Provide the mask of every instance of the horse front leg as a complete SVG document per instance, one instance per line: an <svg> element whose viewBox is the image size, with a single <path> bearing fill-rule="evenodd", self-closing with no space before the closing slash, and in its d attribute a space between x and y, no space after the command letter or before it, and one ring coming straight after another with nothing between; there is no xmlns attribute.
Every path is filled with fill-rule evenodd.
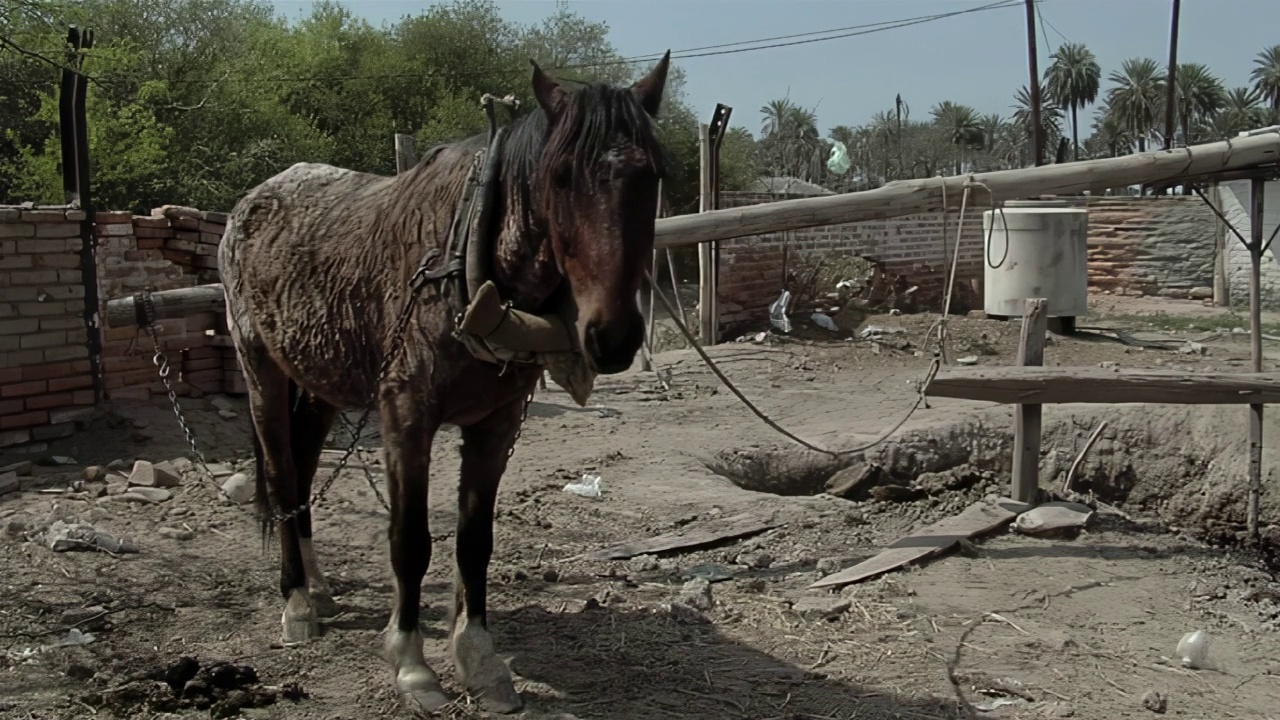
<svg viewBox="0 0 1280 720"><path fill-rule="evenodd" d="M384 642L384 650L394 672L397 689L406 698L426 712L435 711L449 702L436 675L426 663L423 653L423 638L420 628L421 583L431 561L432 545L428 522L428 482L431 447L439 423L434 414L434 408L418 406L409 393L384 393L380 406L390 508L389 538L391 562L395 578L395 599Z"/></svg>
<svg viewBox="0 0 1280 720"><path fill-rule="evenodd" d="M487 572L493 548L493 522L497 490L523 417L524 402L519 400L496 410L479 423L460 429L463 438L456 540L457 573L455 583L455 603L450 645L460 681L470 694L478 699L483 708L492 712L510 713L521 709L522 703L507 665L496 655L494 643L487 627L486 592Z"/></svg>

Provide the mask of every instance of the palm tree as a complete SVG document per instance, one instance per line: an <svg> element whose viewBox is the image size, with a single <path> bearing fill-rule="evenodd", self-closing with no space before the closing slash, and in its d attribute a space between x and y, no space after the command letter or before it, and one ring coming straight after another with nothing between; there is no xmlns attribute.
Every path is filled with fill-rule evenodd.
<svg viewBox="0 0 1280 720"><path fill-rule="evenodd" d="M1280 111L1280 43L1266 49L1256 55L1255 62L1256 67L1251 72L1250 76L1253 81L1255 88L1268 103L1271 111Z"/></svg>
<svg viewBox="0 0 1280 720"><path fill-rule="evenodd" d="M1111 73L1109 80L1116 85L1107 92L1108 104L1118 121L1137 139L1140 151L1145 151L1147 140L1160 116L1164 93L1165 77L1164 71L1156 61L1148 58L1132 58L1124 61L1121 71Z"/></svg>
<svg viewBox="0 0 1280 720"><path fill-rule="evenodd" d="M1061 133L1061 124L1063 117L1062 109L1050 99L1047 90L1041 85L1040 92L1041 105L1040 112L1040 126L1044 145L1042 150L1055 144ZM1028 87L1024 85L1015 93L1013 121L1025 138L1025 142L1031 143L1032 131L1031 99Z"/></svg>
<svg viewBox="0 0 1280 720"><path fill-rule="evenodd" d="M965 148L980 149L983 145L983 135L979 116L973 108L948 101L944 101L933 107L931 113L934 123L947 133L951 142L956 148L954 167L956 176L961 174Z"/></svg>
<svg viewBox="0 0 1280 720"><path fill-rule="evenodd" d="M1079 160L1079 150L1077 111L1095 102L1099 90L1101 69L1093 53L1082 43L1064 43L1051 55L1052 63L1045 73L1046 87L1049 98L1058 106L1070 109L1074 159Z"/></svg>
<svg viewBox="0 0 1280 720"><path fill-rule="evenodd" d="M1220 110L1213 117L1202 123L1200 132L1216 140L1222 140L1236 136L1239 132L1249 130L1267 124L1267 110L1262 104L1262 95L1257 89L1249 87L1237 87L1225 92Z"/></svg>
<svg viewBox="0 0 1280 720"><path fill-rule="evenodd" d="M1188 145L1193 144L1192 130L1195 126L1209 121L1219 112L1226 100L1226 93L1220 80L1213 75L1205 65L1197 63L1184 63L1178 65L1175 84L1175 98L1178 121L1182 130L1184 143Z"/></svg>
<svg viewBox="0 0 1280 720"><path fill-rule="evenodd" d="M789 175L809 180L820 174L820 135L817 129L815 113L811 110L799 107L788 99L775 99L762 107L761 112L764 117L762 128L762 149L774 173L778 175Z"/></svg>

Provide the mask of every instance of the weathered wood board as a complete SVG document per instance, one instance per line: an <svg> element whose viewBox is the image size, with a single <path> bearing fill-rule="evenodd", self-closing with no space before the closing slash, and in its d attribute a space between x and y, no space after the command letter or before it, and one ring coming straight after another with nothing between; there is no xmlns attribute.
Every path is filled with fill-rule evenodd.
<svg viewBox="0 0 1280 720"><path fill-rule="evenodd" d="M1012 521L1017 515L1029 509L1030 505L1001 497L998 502L980 501L969 506L958 515L941 520L895 542L877 555L856 565L820 579L809 587L816 589L842 586L870 578L943 552L961 540L984 534Z"/></svg>
<svg viewBox="0 0 1280 720"><path fill-rule="evenodd" d="M1116 404L1129 403L1204 404L1264 404L1280 402L1280 373L1199 373L1141 369L1110 369L1086 367L1007 367L959 368L939 372L926 389L926 396L955 398L1011 404L1031 403L1039 404L1086 403Z"/></svg>
<svg viewBox="0 0 1280 720"><path fill-rule="evenodd" d="M765 522L750 514L743 514L719 520L690 526L644 540L630 542L580 555L577 559L598 561L626 559L640 555L657 553L680 549L689 549L722 541L744 537L777 527L778 523Z"/></svg>

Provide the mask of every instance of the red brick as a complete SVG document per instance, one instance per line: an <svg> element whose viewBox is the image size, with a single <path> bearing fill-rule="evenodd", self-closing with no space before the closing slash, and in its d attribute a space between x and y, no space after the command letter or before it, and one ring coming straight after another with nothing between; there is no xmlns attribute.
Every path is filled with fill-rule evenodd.
<svg viewBox="0 0 1280 720"><path fill-rule="evenodd" d="M145 250L150 251L160 250L164 248L165 239L161 237L138 237L136 245L139 251Z"/></svg>
<svg viewBox="0 0 1280 720"><path fill-rule="evenodd" d="M18 414L24 410L24 400L20 399L10 399L8 400L0 400L0 416ZM220 375L218 380L221 380Z"/></svg>
<svg viewBox="0 0 1280 720"><path fill-rule="evenodd" d="M162 252L165 259L177 264L187 266L192 265L196 257L194 252L165 249Z"/></svg>
<svg viewBox="0 0 1280 720"><path fill-rule="evenodd" d="M94 404L95 399L93 390L78 390L73 392L74 404L77 405L90 405Z"/></svg>
<svg viewBox="0 0 1280 720"><path fill-rule="evenodd" d="M70 362L56 363L24 367L22 370L22 379L26 381L45 380L53 378L61 378L70 376L75 373Z"/></svg>
<svg viewBox="0 0 1280 720"><path fill-rule="evenodd" d="M164 217L142 216L134 216L131 221L136 228L170 228L170 221Z"/></svg>
<svg viewBox="0 0 1280 720"><path fill-rule="evenodd" d="M211 357L213 358L191 359L184 362L182 367L184 376L195 372L211 370L222 370L223 362L221 357Z"/></svg>
<svg viewBox="0 0 1280 720"><path fill-rule="evenodd" d="M94 216L95 223L100 225L107 224L133 223L133 217L131 213L123 211L97 211Z"/></svg>
<svg viewBox="0 0 1280 720"><path fill-rule="evenodd" d="M16 415L0 416L0 430L6 430L28 428L44 424L48 422L48 412L43 410L38 411L26 412Z"/></svg>
<svg viewBox="0 0 1280 720"><path fill-rule="evenodd" d="M50 379L48 385L50 392L60 392L64 391L84 388L88 388L92 386L92 378L87 375Z"/></svg>
<svg viewBox="0 0 1280 720"><path fill-rule="evenodd" d="M20 382L22 378L23 367L9 367L0 369L0 385Z"/></svg>
<svg viewBox="0 0 1280 720"><path fill-rule="evenodd" d="M74 395L70 392L64 392L64 393L39 395L25 399L25 406L28 411L46 410L68 406L74 404Z"/></svg>
<svg viewBox="0 0 1280 720"><path fill-rule="evenodd" d="M16 383L12 383L0 386L0 398L24 397L39 394L47 391L47 383L42 380L38 381L27 381Z"/></svg>
<svg viewBox="0 0 1280 720"><path fill-rule="evenodd" d="M31 256L33 267L37 268L70 270L79 268L81 263L80 256L68 253L51 254L46 254Z"/></svg>

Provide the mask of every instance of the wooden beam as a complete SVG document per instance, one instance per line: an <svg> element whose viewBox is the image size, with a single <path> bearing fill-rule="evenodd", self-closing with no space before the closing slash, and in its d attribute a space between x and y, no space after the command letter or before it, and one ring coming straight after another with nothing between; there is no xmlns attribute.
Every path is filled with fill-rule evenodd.
<svg viewBox="0 0 1280 720"><path fill-rule="evenodd" d="M1280 162L1280 129L1252 136L1164 151L1148 152L1119 157L959 176L896 181L873 190L829 196L797 199L674 217L657 221L656 238L657 247L672 247L798 229L888 218L926 211L937 211L943 204L943 197L958 205L966 184L972 180L971 207L989 206L995 201L1055 195L1074 195L1087 191L1099 192L1108 188L1150 183L1219 171L1235 170Z"/></svg>
<svg viewBox="0 0 1280 720"><path fill-rule="evenodd" d="M1012 465L1011 495L1015 501L1034 504L1038 493L1038 469L1040 457L1042 406L1038 404L1018 404L1015 412L1014 445ZM1042 298L1030 298L1025 301L1017 363L1020 367L1037 367L1043 365L1047 328L1047 300Z"/></svg>
<svg viewBox="0 0 1280 720"><path fill-rule="evenodd" d="M225 312L225 297L222 284L211 284L192 287L154 292L151 296L154 309L154 319L159 320L179 318L191 315L210 312L221 313ZM137 325L137 307L141 302L140 294L107 301L106 317L107 327L128 327Z"/></svg>
<svg viewBox="0 0 1280 720"><path fill-rule="evenodd" d="M1049 404L1085 403L1098 404L1148 403L1155 404L1251 404L1280 403L1280 373L1197 373L1143 369L1107 369L1088 367L995 367L991 368L959 368L940 372L927 387L926 396L943 397L1010 404L1030 403Z"/></svg>

